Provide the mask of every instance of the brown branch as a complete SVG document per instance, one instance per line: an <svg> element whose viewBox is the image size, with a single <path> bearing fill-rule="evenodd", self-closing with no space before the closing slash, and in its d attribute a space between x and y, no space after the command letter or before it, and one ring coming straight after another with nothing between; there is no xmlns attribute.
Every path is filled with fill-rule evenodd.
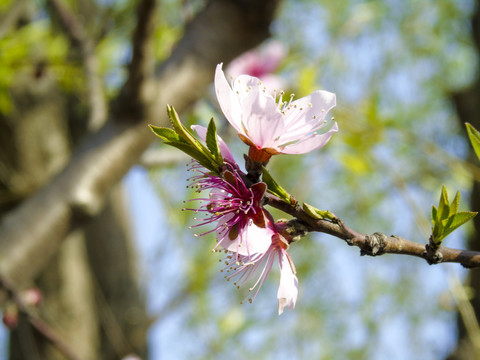
<svg viewBox="0 0 480 360"><path fill-rule="evenodd" d="M130 117L134 114L139 117L141 111L145 111L145 105L153 100L152 92L148 89L148 82L154 70L152 42L151 40L153 36L155 27L156 0L141 0L138 7L137 14L137 25L133 35L132 46L132 58L128 68L128 78L118 98L117 104L119 108L117 111L124 117Z"/></svg>
<svg viewBox="0 0 480 360"><path fill-rule="evenodd" d="M346 241L348 245L357 246L361 251L361 255L379 256L385 254L400 254L414 256L424 259L430 264L436 264L442 262L448 262L459 263L468 268L475 267L480 267L480 252L454 249L441 246L437 248L433 248L428 244L420 244L394 235L390 236L380 233L369 235L362 234L348 227L342 220L338 218L334 221L316 219L307 214L296 202L296 205L290 205L273 195L266 194L267 204L284 212L291 215L301 221L306 227L308 231L313 231L326 233Z"/></svg>
<svg viewBox="0 0 480 360"><path fill-rule="evenodd" d="M18 293L14 287L7 279L0 275L0 288L7 293L8 298L13 301L17 308L26 318L36 330L69 360L80 360L80 358L70 347L67 343L63 341L59 335L44 321L27 306L18 294Z"/></svg>
<svg viewBox="0 0 480 360"><path fill-rule="evenodd" d="M87 86L88 102L90 110L88 122L88 129L92 131L96 131L105 123L107 116L107 107L99 67L99 62L95 53L95 43L83 25L78 19L73 12L63 5L60 0L47 0L48 3L57 16L61 26L73 45L78 45L81 50L83 61L83 65L87 81Z"/></svg>
<svg viewBox="0 0 480 360"><path fill-rule="evenodd" d="M167 122L165 104L170 103L180 112L197 99L203 96L212 80L216 64L222 61L226 63L239 54L257 45L268 36L268 30L277 1L235 0L217 0L211 2L192 22L170 58L157 69L155 78L156 96L155 105L138 121L110 121L96 133L91 135L75 153L66 168L49 184L5 216L0 223L0 273L17 286L27 283L33 279L49 260L67 234L80 225L87 219L98 214L109 191L138 160L140 156L155 138L147 126L148 123L163 124Z"/></svg>

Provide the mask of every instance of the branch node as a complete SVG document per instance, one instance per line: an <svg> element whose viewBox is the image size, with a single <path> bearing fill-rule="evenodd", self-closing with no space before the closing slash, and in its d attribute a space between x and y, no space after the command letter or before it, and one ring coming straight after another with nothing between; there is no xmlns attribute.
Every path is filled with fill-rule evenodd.
<svg viewBox="0 0 480 360"><path fill-rule="evenodd" d="M103 206L103 199L96 194L91 190L86 187L79 186L73 193L70 198L69 202L73 213L75 217L82 218L89 218L94 216L98 214Z"/></svg>
<svg viewBox="0 0 480 360"><path fill-rule="evenodd" d="M387 236L381 233L376 232L372 235L365 235L365 246L361 249L360 254L362 256L368 255L371 256L377 256L381 255L385 253L385 249Z"/></svg>
<svg viewBox="0 0 480 360"><path fill-rule="evenodd" d="M443 260L443 254L439 251L439 247L431 242L425 246L426 251L423 254L426 260L429 265L433 265L441 263Z"/></svg>
<svg viewBox="0 0 480 360"><path fill-rule="evenodd" d="M308 225L298 219L294 218L288 221L285 219L279 219L277 223L277 228L281 229L281 233L284 237L288 239L289 243L296 242L300 240L300 239L308 234ZM278 226L281 224L283 226Z"/></svg>
<svg viewBox="0 0 480 360"><path fill-rule="evenodd" d="M443 261L443 254L439 252L440 244L436 243L433 239L433 236L430 236L429 241L429 242L425 247L425 251L423 254L425 258L429 265L432 265L440 263Z"/></svg>

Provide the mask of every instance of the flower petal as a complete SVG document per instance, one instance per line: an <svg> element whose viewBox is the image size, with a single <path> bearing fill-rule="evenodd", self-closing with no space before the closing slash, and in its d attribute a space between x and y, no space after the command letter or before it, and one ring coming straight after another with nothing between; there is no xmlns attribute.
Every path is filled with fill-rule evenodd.
<svg viewBox="0 0 480 360"><path fill-rule="evenodd" d="M280 316L283 312L285 307L287 307L292 310L295 306L298 295L298 280L292 269L290 262L288 253L283 249L280 261L280 267L281 271L280 278L280 283L279 288L277 293L278 305L278 311Z"/></svg>
<svg viewBox="0 0 480 360"><path fill-rule="evenodd" d="M264 228L258 227L252 221L249 224L240 228L239 234L236 239L231 240L225 231L218 230L217 235L218 245L227 250L245 256L249 256L260 253L265 253L271 244L274 231L268 227ZM222 224L232 218L226 216L221 220ZM219 222L219 228L221 228L220 220Z"/></svg>
<svg viewBox="0 0 480 360"><path fill-rule="evenodd" d="M327 133L321 134L312 134L303 139L298 142L284 147L281 152L285 154L303 154L322 147L326 145L330 139L334 132L338 132L338 126L336 122Z"/></svg>
<svg viewBox="0 0 480 360"><path fill-rule="evenodd" d="M274 143L274 139L281 135L284 131L283 120L283 116L279 110L272 96L262 91L250 90L242 101L242 121L245 127L249 139L259 148L263 148L272 147Z"/></svg>
<svg viewBox="0 0 480 360"><path fill-rule="evenodd" d="M234 93L229 85L222 69L222 63L217 65L215 75L215 90L219 104L225 116L230 123L239 133L243 133L241 123L241 116L242 110L238 98Z"/></svg>
<svg viewBox="0 0 480 360"><path fill-rule="evenodd" d="M220 150L222 156L224 160L228 161L233 164L236 164L235 160L230 150L227 145L222 138L218 135L217 136L217 140ZM199 125L192 125L191 127L205 143L206 140L207 128L203 126Z"/></svg>
<svg viewBox="0 0 480 360"><path fill-rule="evenodd" d="M321 90L317 90L311 94L302 98L293 101L288 107L292 110L286 112L286 123L289 124L293 121L302 123L314 123L321 124L327 114L336 104L336 95L330 92ZM296 115L299 111L303 111L300 119L296 119L297 115Z"/></svg>

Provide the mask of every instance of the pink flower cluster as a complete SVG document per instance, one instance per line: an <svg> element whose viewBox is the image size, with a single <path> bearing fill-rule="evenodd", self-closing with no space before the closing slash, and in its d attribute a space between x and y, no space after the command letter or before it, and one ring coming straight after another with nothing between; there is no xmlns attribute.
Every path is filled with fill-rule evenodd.
<svg viewBox="0 0 480 360"><path fill-rule="evenodd" d="M193 173L190 186L198 193L208 191L208 196L190 200L201 202L197 208L186 208L200 215L196 218L199 222L195 227L215 223L215 228L199 235L216 233L217 243L213 251L224 251L225 255L223 271L227 280L232 280L238 288L251 281L249 301L253 301L274 264L277 260L280 268L280 283L277 294L279 315L283 312L285 307L294 309L298 294L298 280L293 262L287 251L290 240L283 233L281 224L277 224L264 206L264 197L268 186L262 182L253 183L239 168L226 144L221 138L217 137L220 150L225 163L220 175L211 173L194 160L189 170ZM215 76L215 89L220 106L228 121L238 132L239 136L249 147L249 160L265 165L274 154L301 154L323 147L338 128L335 122L328 123L325 119L328 111L335 106L335 94L324 91L317 91L306 97L293 102L293 97L284 103L281 92L278 98L272 95L258 78L246 75L240 75L229 85L219 63ZM207 131L203 126L193 126L199 137L205 140Z"/></svg>

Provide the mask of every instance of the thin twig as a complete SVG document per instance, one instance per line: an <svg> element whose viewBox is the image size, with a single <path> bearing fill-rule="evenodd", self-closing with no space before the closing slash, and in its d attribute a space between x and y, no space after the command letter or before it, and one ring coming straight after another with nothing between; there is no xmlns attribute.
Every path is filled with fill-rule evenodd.
<svg viewBox="0 0 480 360"><path fill-rule="evenodd" d="M394 235L390 236L380 233L376 233L372 235L366 235L358 232L348 227L341 219L337 218L335 222L324 219L316 219L307 214L298 204L294 205L288 204L279 198L270 194L266 194L267 204L284 212L304 222L307 227L308 231L313 231L325 233L344 240L350 245L359 247L362 255L378 256L386 253L395 254L400 254L414 256L424 259L430 264L435 264L441 262L446 262L459 263L468 268L476 267L480 267L480 252L455 249L440 246L434 254L429 254L426 248L426 244L420 244Z"/></svg>
<svg viewBox="0 0 480 360"><path fill-rule="evenodd" d="M24 314L27 319L30 323L43 337L49 341L69 360L79 360L81 359L60 337L50 326L31 310L29 308L22 300L13 286L4 276L0 274L0 287L6 291L8 296L16 305L19 311Z"/></svg>
<svg viewBox="0 0 480 360"><path fill-rule="evenodd" d="M61 25L73 44L78 45L81 51L84 69L87 81L87 87L88 101L90 110L88 122L88 129L92 131L98 130L105 122L107 117L107 108L100 73L98 60L95 51L95 43L83 25L74 14L66 7L61 4L60 0L47 0L59 18Z"/></svg>
<svg viewBox="0 0 480 360"><path fill-rule="evenodd" d="M154 60L151 40L153 36L155 27L156 0L141 0L138 6L137 13L137 25L133 35L132 44L132 58L128 68L128 78L122 89L121 94L118 99L117 103L121 110L117 111L122 114L126 114L136 113L138 118L139 113L146 110L144 105L149 102L148 96L152 97L152 92L146 88L147 80L152 78L154 70Z"/></svg>

